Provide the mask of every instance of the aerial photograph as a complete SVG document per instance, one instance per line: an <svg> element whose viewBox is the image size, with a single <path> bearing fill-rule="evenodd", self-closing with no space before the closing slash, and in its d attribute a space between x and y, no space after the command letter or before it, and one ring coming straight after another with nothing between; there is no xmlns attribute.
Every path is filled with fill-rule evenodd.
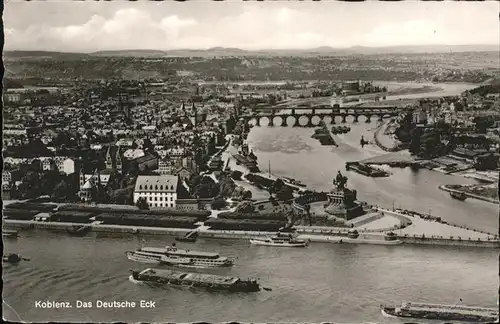
<svg viewBox="0 0 500 324"><path fill-rule="evenodd" d="M6 1L3 7L2 167L2 312L4 321L83 323L381 323L499 323L500 263L500 2L281 2L246 2L233 0L180 2L82 1Z"/></svg>

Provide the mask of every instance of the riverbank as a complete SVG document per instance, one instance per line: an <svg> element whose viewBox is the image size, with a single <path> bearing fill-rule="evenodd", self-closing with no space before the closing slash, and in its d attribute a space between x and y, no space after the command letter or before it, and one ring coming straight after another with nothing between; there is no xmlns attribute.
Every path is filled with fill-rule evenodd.
<svg viewBox="0 0 500 324"><path fill-rule="evenodd" d="M398 165L406 166L416 164L419 159L409 153L409 152L405 150L403 151L393 152L369 158L359 161L361 163L371 165L389 165L400 166Z"/></svg>
<svg viewBox="0 0 500 324"><path fill-rule="evenodd" d="M397 234L398 238L401 242L395 241L385 241L385 233L360 233L359 237L355 239L347 239L348 230L344 228L329 228L303 227L298 227L299 238L321 243L351 243L385 245L397 245L402 242L410 244L420 244L465 246L492 247L496 248L500 246L499 240L495 240L490 237L467 238L458 236L453 236L447 237L435 235L412 236L407 233L401 233ZM76 226L86 226L90 227L89 236L96 232L96 235L105 234L146 235L167 235L182 236L193 229L166 228L135 226L102 224L95 222L91 224L52 222L44 222L13 220L6 219L4 222L4 228L20 230L42 230L69 235L67 231L72 229ZM249 239L253 237L264 237L274 234L270 232L247 231L225 230L212 230L202 225L197 230L200 238L229 239ZM20 237L22 240L22 233Z"/></svg>
<svg viewBox="0 0 500 324"><path fill-rule="evenodd" d="M457 193L462 193L466 195L467 197L476 199L492 203L497 204L499 203L497 198L493 198L498 190L498 188L486 188L486 186L471 186L449 185L441 185L438 189L452 193L452 192ZM489 189L489 196L475 194L470 192L471 188L477 188L479 187L484 188L485 194L488 189ZM450 187L450 186L454 186L459 188L460 189L455 189Z"/></svg>
<svg viewBox="0 0 500 324"><path fill-rule="evenodd" d="M393 134L395 126L395 122L391 119L380 124L376 129L373 136L374 141L377 146L381 149L386 152L395 152L401 150L400 146L400 142L395 139Z"/></svg>

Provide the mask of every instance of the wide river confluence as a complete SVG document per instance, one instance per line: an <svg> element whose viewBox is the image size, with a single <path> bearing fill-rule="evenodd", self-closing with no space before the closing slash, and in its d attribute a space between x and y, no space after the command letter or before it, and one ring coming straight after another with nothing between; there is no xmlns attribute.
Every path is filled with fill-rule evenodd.
<svg viewBox="0 0 500 324"><path fill-rule="evenodd" d="M19 315L23 321L114 322L183 322L204 321L211 322L234 321L261 322L363 322L402 323L404 320L383 318L379 309L380 303L397 303L406 300L435 303L457 303L461 298L465 304L495 307L498 287L498 250L458 247L342 245L316 243L304 249L286 249L250 246L247 241L203 239L185 246L191 250L218 251L223 255L238 257L233 268L209 270L215 274L259 278L263 285L273 290L249 294L212 293L175 287L153 288L128 281L130 268L142 269L147 266L128 261L124 253L142 245L163 246L172 242L173 237L97 236L78 238L37 231L24 232L18 240L4 240L4 251L15 251L32 259L17 266L4 267L4 299ZM258 157L261 168L265 171L270 160L273 174L297 178L315 190L330 190L334 176L339 169L349 176L348 186L358 190L359 198L384 207L396 206L431 213L450 221L490 231L498 227L497 205L470 199L462 202L451 199L448 194L439 190L437 185L453 183L475 183L471 180L426 170L394 169L392 177L375 179L344 171L346 161L358 160L383 153L377 147L370 145L362 149L359 145L360 135L370 138L375 124L360 122L348 134L337 137L338 147L324 147L311 137L314 129L254 127L248 137L249 144ZM96 308L96 300L113 301L131 301L150 300L156 302L156 309L138 308L112 309ZM74 306L70 309L43 309L35 307L35 301L68 301ZM4 319L16 320L15 313L3 304ZM76 300L93 302L94 308L76 308Z"/></svg>

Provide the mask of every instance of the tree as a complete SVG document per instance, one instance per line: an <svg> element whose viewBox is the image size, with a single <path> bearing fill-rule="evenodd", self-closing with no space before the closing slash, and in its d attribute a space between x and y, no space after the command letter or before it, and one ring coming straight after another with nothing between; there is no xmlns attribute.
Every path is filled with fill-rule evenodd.
<svg viewBox="0 0 500 324"><path fill-rule="evenodd" d="M20 196L26 199L35 198L41 195L42 190L41 189L41 184L39 176L36 172L29 171L25 173L25 174L21 180L22 182L19 188Z"/></svg>
<svg viewBox="0 0 500 324"><path fill-rule="evenodd" d="M50 170L41 174L41 180L40 178L41 186L41 193L47 195L51 195L54 191L57 186L61 185L62 179L63 178L59 171L55 170Z"/></svg>
<svg viewBox="0 0 500 324"><path fill-rule="evenodd" d="M410 138L411 138L409 146L409 152L417 156L420 152L422 132L423 131L419 128L415 128L410 134Z"/></svg>
<svg viewBox="0 0 500 324"><path fill-rule="evenodd" d="M284 180L282 180L278 178L278 179L275 180L272 186L273 187L273 191L276 192L280 191L285 185L283 181Z"/></svg>
<svg viewBox="0 0 500 324"><path fill-rule="evenodd" d="M219 196L222 197L227 198L232 196L237 186L236 185L233 180L229 177L226 176L220 180L220 187Z"/></svg>
<svg viewBox="0 0 500 324"><path fill-rule="evenodd" d="M245 200L251 200L252 198L252 192L249 190L247 190L243 192L242 198Z"/></svg>
<svg viewBox="0 0 500 324"><path fill-rule="evenodd" d="M214 210L220 210L225 208L226 206L227 208L227 203L224 199L220 198L218 198L211 202L211 208Z"/></svg>
<svg viewBox="0 0 500 324"><path fill-rule="evenodd" d="M57 201L70 201L74 200L75 196L75 192L72 192L72 191L69 185L65 179L62 179L55 187L52 192L51 197L53 199Z"/></svg>
<svg viewBox="0 0 500 324"><path fill-rule="evenodd" d="M231 174L231 178L234 180L241 180L242 172L238 170L233 170Z"/></svg>
<svg viewBox="0 0 500 324"><path fill-rule="evenodd" d="M144 197L141 197L137 200L136 205L140 210L149 210L149 205Z"/></svg>
<svg viewBox="0 0 500 324"><path fill-rule="evenodd" d="M209 198L216 197L220 192L220 185L216 183L215 182L211 177L202 177L202 178L199 184L195 187L194 192L193 192L195 197L202 198Z"/></svg>
<svg viewBox="0 0 500 324"><path fill-rule="evenodd" d="M143 148L145 152L153 152L154 150L154 146L149 138L145 138L143 141Z"/></svg>
<svg viewBox="0 0 500 324"><path fill-rule="evenodd" d="M279 191L278 191L276 196L279 200L286 201L293 199L293 193L292 189L287 186L285 186Z"/></svg>
<svg viewBox="0 0 500 324"><path fill-rule="evenodd" d="M235 212L242 213L251 213L255 212L255 207L253 203L249 201L246 201L242 202L236 207Z"/></svg>
<svg viewBox="0 0 500 324"><path fill-rule="evenodd" d="M477 116L479 117L475 117L473 121L475 125L476 132L480 134L486 134L488 127L490 127L494 124L494 120L488 117L483 117Z"/></svg>

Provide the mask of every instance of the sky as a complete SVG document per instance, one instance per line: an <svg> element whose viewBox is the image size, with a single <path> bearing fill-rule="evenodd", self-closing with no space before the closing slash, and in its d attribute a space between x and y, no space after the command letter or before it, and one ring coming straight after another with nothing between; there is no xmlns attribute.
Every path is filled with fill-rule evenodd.
<svg viewBox="0 0 500 324"><path fill-rule="evenodd" d="M109 2L35 1L6 0L4 11L5 50L42 50L72 52L90 52L102 50L145 49L169 50L174 49L206 49L219 46L252 50L267 49L302 49L326 46L343 48L354 46L378 47L408 45L498 45L500 41L500 31L499 18L500 2L495 1L479 2L434 2L406 1L395 3L374 1L354 3L332 1L326 2L248 2L236 1L210 2L203 0L184 2L133 2L118 0Z"/></svg>

